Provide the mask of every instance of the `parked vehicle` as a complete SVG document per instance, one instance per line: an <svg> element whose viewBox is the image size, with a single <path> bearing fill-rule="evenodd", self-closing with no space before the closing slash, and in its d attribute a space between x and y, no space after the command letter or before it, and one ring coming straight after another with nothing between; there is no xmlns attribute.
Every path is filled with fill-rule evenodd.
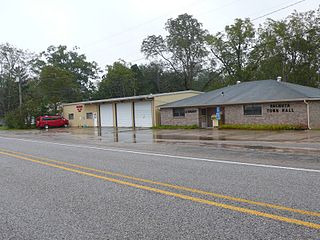
<svg viewBox="0 0 320 240"><path fill-rule="evenodd" d="M39 128L60 127L66 127L69 125L69 121L66 119L60 116L40 116L36 118L36 127Z"/></svg>

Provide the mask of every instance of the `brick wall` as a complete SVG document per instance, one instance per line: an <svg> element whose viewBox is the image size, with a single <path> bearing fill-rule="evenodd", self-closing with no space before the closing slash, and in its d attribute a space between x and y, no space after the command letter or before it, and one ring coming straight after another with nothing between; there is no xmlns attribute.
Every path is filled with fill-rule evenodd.
<svg viewBox="0 0 320 240"><path fill-rule="evenodd" d="M235 105L225 106L225 124L279 124L302 125L307 126L307 108L304 102L281 102L277 103L268 103L262 104L262 116L252 116L244 115L243 109L243 105ZM289 107L280 107L284 104L289 104ZM273 111L273 109L279 109L277 110ZM293 112L289 112L289 111L293 110ZM283 109L285 109L283 113ZM287 108L288 112L286 112Z"/></svg>
<svg viewBox="0 0 320 240"><path fill-rule="evenodd" d="M170 109L161 109L160 114L161 112L161 125L174 125L178 126L187 125L189 126L194 125L198 125L199 127L199 112L197 108L185 108L185 116L183 117L173 117L173 110L172 108Z"/></svg>
<svg viewBox="0 0 320 240"><path fill-rule="evenodd" d="M310 125L311 129L320 129L320 101L311 101L309 102L310 120Z"/></svg>

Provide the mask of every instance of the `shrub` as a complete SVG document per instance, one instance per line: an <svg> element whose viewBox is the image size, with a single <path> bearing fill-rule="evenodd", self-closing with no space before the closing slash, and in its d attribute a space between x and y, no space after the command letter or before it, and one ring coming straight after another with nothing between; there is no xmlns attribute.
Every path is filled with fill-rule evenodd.
<svg viewBox="0 0 320 240"><path fill-rule="evenodd" d="M12 128L21 129L26 128L24 117L22 113L20 113L19 109L18 109L11 111L5 114L5 123L8 128Z"/></svg>
<svg viewBox="0 0 320 240"><path fill-rule="evenodd" d="M219 129L240 129L259 130L304 130L308 128L307 126L303 125L298 125L280 124L269 125L259 124L225 124L220 126L219 125Z"/></svg>
<svg viewBox="0 0 320 240"><path fill-rule="evenodd" d="M4 119L5 127L11 129L26 129L33 128L35 127L32 121L33 117L25 110L23 109L20 113L20 109L18 108L5 114Z"/></svg>

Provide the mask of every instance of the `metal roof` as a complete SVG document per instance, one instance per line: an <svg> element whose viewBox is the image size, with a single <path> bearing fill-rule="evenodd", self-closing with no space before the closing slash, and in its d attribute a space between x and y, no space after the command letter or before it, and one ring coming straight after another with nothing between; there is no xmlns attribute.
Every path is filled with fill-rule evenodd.
<svg viewBox="0 0 320 240"><path fill-rule="evenodd" d="M227 105L249 103L276 102L277 101L291 101L300 100L298 101L320 99L320 89L274 80L259 80L257 81L245 82L208 92L195 96L160 106L160 108L189 107L194 107L218 105Z"/></svg>
<svg viewBox="0 0 320 240"><path fill-rule="evenodd" d="M202 93L202 92L191 90L185 90L187 91L183 91L164 93L153 94L134 96L127 97L115 98L104 99L98 100L87 101L68 103L64 103L62 104L63 106L79 104L87 104L104 103L117 102L135 100L144 100L142 99L150 100L154 98L155 97L166 96L179 94L186 93Z"/></svg>

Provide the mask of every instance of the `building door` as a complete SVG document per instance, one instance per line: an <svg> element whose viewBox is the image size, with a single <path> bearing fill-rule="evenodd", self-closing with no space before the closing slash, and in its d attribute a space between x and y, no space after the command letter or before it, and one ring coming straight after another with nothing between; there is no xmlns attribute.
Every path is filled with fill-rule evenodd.
<svg viewBox="0 0 320 240"><path fill-rule="evenodd" d="M113 119L113 113L112 104L102 104L100 107L101 126L102 127L112 127L114 126Z"/></svg>
<svg viewBox="0 0 320 240"><path fill-rule="evenodd" d="M215 108L211 107L212 108L205 108L201 109L200 116L200 123L202 128L213 127L213 125L212 118L211 118L214 113L215 115Z"/></svg>
<svg viewBox="0 0 320 240"><path fill-rule="evenodd" d="M96 127L97 127L98 123L97 125L97 114L95 111L93 114L93 126Z"/></svg>
<svg viewBox="0 0 320 240"><path fill-rule="evenodd" d="M152 127L152 101L142 101L140 102L135 102L134 105L135 127Z"/></svg>
<svg viewBox="0 0 320 240"><path fill-rule="evenodd" d="M204 108L200 110L200 124L201 128L205 128L208 127L207 113L207 109L205 108Z"/></svg>
<svg viewBox="0 0 320 240"><path fill-rule="evenodd" d="M206 126L210 127L213 127L212 114L213 116L216 112L216 111L215 107L210 107L212 108L207 108L207 121L208 125Z"/></svg>
<svg viewBox="0 0 320 240"><path fill-rule="evenodd" d="M116 110L117 122L117 127L133 127L132 108L132 102L127 102L123 103L117 103L116 107L117 111Z"/></svg>

